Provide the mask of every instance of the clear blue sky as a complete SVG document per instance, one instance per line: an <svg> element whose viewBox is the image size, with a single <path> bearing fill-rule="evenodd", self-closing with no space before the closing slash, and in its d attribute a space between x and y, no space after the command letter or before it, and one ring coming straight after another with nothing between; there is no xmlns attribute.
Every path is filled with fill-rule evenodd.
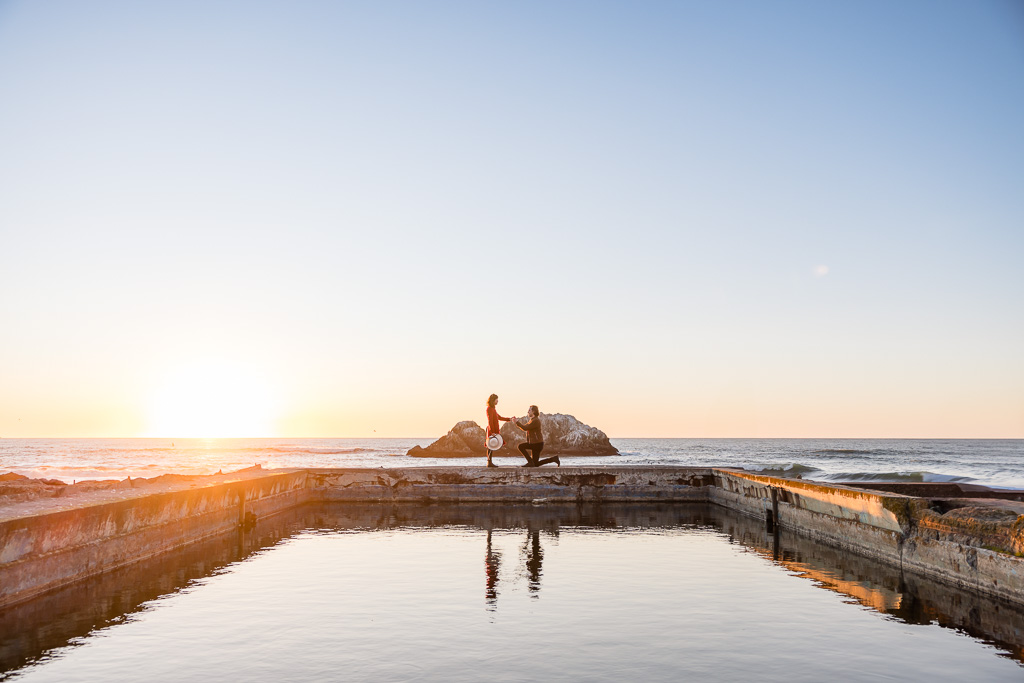
<svg viewBox="0 0 1024 683"><path fill-rule="evenodd" d="M139 435L175 420L151 414L156 398L197 367L230 368L200 393L246 406L225 384L233 377L264 387L269 422L259 433L295 435L438 435L460 419L482 419L482 402L492 390L515 415L530 404L575 415L615 436L1024 436L1024 2L928 2L322 2L268 3L0 2L0 436Z"/></svg>

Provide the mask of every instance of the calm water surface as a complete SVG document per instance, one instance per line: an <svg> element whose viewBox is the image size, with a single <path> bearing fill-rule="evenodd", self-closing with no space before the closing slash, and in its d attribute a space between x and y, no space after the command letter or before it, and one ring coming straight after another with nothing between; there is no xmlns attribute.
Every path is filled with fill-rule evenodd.
<svg viewBox="0 0 1024 683"><path fill-rule="evenodd" d="M713 506L390 507L353 505L313 507L261 522L254 529L76 586L0 614L0 677L28 681L242 680L509 681L546 680L673 681L696 676L710 680L807 681L835 680L1021 680L1024 614L1011 608L900 573L895 569L793 536L767 534L759 523Z"/></svg>

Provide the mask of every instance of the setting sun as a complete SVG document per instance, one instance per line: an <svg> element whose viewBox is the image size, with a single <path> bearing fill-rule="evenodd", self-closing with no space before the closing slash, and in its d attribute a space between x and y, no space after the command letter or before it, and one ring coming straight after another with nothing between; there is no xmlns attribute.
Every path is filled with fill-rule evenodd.
<svg viewBox="0 0 1024 683"><path fill-rule="evenodd" d="M207 362L183 367L168 375L154 393L149 410L149 435L165 437L258 437L273 436L276 417L276 400L267 382L258 374L228 363Z"/></svg>

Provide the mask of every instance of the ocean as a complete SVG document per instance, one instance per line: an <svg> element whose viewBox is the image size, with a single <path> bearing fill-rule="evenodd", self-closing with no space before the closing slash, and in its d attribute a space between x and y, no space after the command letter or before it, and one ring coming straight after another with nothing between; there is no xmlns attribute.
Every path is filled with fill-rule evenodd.
<svg viewBox="0 0 1024 683"><path fill-rule="evenodd" d="M620 454L613 457L564 457L564 465L651 465L740 467L776 475L824 481L854 481L960 482L1024 490L1024 440L897 439L612 439ZM415 458L404 455L413 445L427 446L434 438L129 439L6 439L0 439L0 474L12 471L29 477L58 479L66 481L152 477L167 473L204 474L227 472L258 464L265 468L405 467L438 465L459 466L483 465L483 458ZM520 465L519 458L498 458L498 465Z"/></svg>

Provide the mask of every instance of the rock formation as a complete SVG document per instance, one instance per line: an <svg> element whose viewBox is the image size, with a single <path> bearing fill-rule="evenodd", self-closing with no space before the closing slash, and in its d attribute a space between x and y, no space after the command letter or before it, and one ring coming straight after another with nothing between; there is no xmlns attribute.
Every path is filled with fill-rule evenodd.
<svg viewBox="0 0 1024 683"><path fill-rule="evenodd" d="M65 486L63 481L48 479L34 479L12 472L0 475L0 505L22 502L39 498L56 496Z"/></svg>
<svg viewBox="0 0 1024 683"><path fill-rule="evenodd" d="M617 449L612 445L604 432L581 422L571 415L541 413L542 432L545 445L544 456L555 455L599 456L619 454ZM407 455L415 457L485 457L485 430L474 421L463 421L458 423L445 435L425 448L417 446L408 451ZM501 433L506 445L495 454L500 457L522 457L517 447L525 441L525 432L517 429L510 421L502 424Z"/></svg>

